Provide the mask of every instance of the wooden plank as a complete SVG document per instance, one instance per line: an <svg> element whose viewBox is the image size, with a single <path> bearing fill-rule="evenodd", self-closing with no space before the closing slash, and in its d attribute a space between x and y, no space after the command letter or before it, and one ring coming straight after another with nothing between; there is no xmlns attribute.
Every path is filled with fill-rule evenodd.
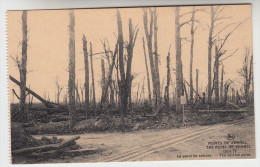
<svg viewBox="0 0 260 167"><path fill-rule="evenodd" d="M26 148L13 151L12 150L12 155L26 154L30 153L29 154L33 152L40 152L53 150L57 150L65 147L74 142L74 141L79 139L80 137L81 136L77 136L75 137L71 137L73 138L69 139L66 141L60 143L47 145L35 147Z"/></svg>

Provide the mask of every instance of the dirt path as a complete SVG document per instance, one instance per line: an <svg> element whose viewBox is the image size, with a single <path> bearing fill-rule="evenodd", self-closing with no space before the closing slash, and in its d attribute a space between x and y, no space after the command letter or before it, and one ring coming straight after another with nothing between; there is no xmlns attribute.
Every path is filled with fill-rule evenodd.
<svg viewBox="0 0 260 167"><path fill-rule="evenodd" d="M249 119L234 121L232 124L228 123L209 126L201 126L185 127L177 129L161 130L146 130L127 133L99 133L81 134L80 139L76 142L83 148L92 148L94 147L101 148L101 152L94 154L75 157L66 157L63 159L53 159L46 161L46 163L63 162L98 162L121 161L134 161L157 160L167 160L190 159L205 159L228 158L231 156L224 157L220 157L224 149L207 149L208 142L224 142L229 141L227 138L229 133L236 137L232 140L245 141L251 146L247 149L236 149L242 153L249 153L244 156L235 156L230 158L253 158L255 156L254 151L255 144L254 143L254 123L253 118L247 118ZM56 136L66 138L72 136ZM217 147L224 147L223 144ZM192 154L197 155L197 157L192 156ZM230 151L230 148L225 150Z"/></svg>

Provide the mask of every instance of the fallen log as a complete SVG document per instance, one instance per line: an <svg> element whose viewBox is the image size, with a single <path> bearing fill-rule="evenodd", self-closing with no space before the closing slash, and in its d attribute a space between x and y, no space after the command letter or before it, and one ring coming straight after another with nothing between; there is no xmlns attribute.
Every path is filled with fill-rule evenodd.
<svg viewBox="0 0 260 167"><path fill-rule="evenodd" d="M227 101L226 104L230 105L231 106L236 109L240 109L241 108L237 105Z"/></svg>
<svg viewBox="0 0 260 167"><path fill-rule="evenodd" d="M26 91L33 96L43 103L43 104L51 110L51 112L62 112L67 111L67 107L62 105L51 102L46 100L36 93L30 89L26 87ZM9 76L10 80L19 86L21 85L20 82L10 75Z"/></svg>
<svg viewBox="0 0 260 167"><path fill-rule="evenodd" d="M48 107L53 107L52 103L44 99L36 93L30 89L26 87L26 91L32 95L43 103ZM21 83L10 75L9 76L10 80L12 81L19 86L21 86Z"/></svg>
<svg viewBox="0 0 260 167"><path fill-rule="evenodd" d="M72 137L72 138L63 142L57 144L53 144L41 146L35 147L26 148L13 151L12 150L12 155L17 155L30 154L34 152L43 152L62 149L63 148L69 145L74 142L80 138L80 136L75 136L77 137Z"/></svg>

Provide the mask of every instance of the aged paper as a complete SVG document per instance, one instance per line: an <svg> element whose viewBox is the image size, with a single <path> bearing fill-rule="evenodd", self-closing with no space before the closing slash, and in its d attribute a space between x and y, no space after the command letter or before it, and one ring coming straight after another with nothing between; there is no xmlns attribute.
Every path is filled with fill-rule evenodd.
<svg viewBox="0 0 260 167"><path fill-rule="evenodd" d="M254 102L251 5L185 6L172 7L124 8L12 11L7 11L9 93L11 129L11 155L13 164L30 163L62 163L85 162L142 161L223 159L250 159L255 158Z"/></svg>

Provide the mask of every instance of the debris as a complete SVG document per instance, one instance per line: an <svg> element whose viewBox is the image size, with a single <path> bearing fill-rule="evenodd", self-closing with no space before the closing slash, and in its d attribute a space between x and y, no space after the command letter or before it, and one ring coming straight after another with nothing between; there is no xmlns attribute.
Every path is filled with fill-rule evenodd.
<svg viewBox="0 0 260 167"><path fill-rule="evenodd" d="M63 148L74 142L80 138L81 137L78 136L74 137L70 139L60 143L56 144L51 144L42 146L26 148L22 149L20 149L12 151L12 155L20 155L29 154L35 152L44 152L54 150L58 150Z"/></svg>
<svg viewBox="0 0 260 167"><path fill-rule="evenodd" d="M138 129L140 125L140 123L136 123L132 129L133 131Z"/></svg>

